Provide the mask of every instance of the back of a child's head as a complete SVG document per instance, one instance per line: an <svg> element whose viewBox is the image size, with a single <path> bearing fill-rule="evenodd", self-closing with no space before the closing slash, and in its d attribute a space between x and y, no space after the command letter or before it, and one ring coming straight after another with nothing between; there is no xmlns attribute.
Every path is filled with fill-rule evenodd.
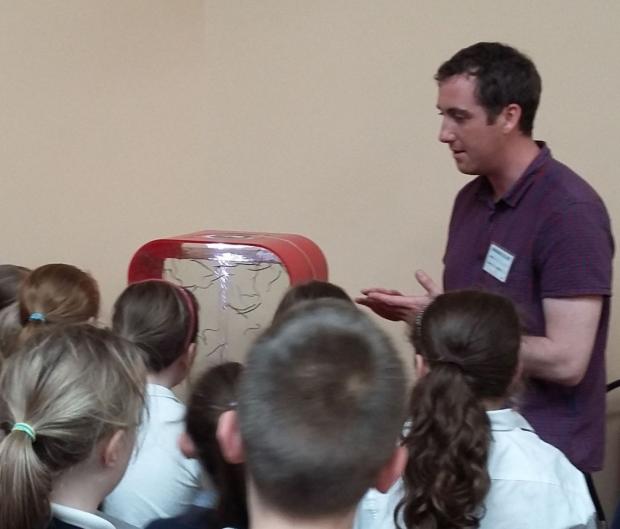
<svg viewBox="0 0 620 529"><path fill-rule="evenodd" d="M239 394L239 419L249 476L258 497L273 509L287 516L309 519L344 514L351 510L369 487L373 486L380 470L392 456L403 424L406 380L402 362L387 336L366 316L349 303L337 300L318 300L303 303L291 310L260 337L250 351Z"/></svg>
<svg viewBox="0 0 620 529"><path fill-rule="evenodd" d="M0 446L0 527L16 529L37 529L45 527L50 515L49 498L54 480L72 467L88 459L98 443L120 429L133 430L138 425L143 404L145 369L141 353L136 347L110 332L85 323L55 328L32 338L5 362L1 376L0 424L5 433Z"/></svg>
<svg viewBox="0 0 620 529"><path fill-rule="evenodd" d="M320 299L338 299L350 302L352 305L353 302L346 292L340 287L332 283L323 281L313 280L307 282L292 286L287 291L282 298L275 312L273 319L274 322L278 321L289 310L298 304L305 301Z"/></svg>
<svg viewBox="0 0 620 529"><path fill-rule="evenodd" d="M20 286L23 281L29 272L28 269L20 266L4 264L6 265L0 265L0 357L8 355L15 345L16 340L22 328L17 299Z"/></svg>
<svg viewBox="0 0 620 529"><path fill-rule="evenodd" d="M42 329L49 330L51 325L87 322L96 318L99 312L100 300L98 285L91 275L72 265L59 263L44 265L33 270L25 278L19 290L19 305L21 322L23 327L19 340L21 345L31 336Z"/></svg>
<svg viewBox="0 0 620 529"><path fill-rule="evenodd" d="M0 265L0 311L7 307L16 301L20 285L28 274L29 270L26 268L21 266L6 264Z"/></svg>
<svg viewBox="0 0 620 529"><path fill-rule="evenodd" d="M410 403L411 427L405 441L410 454L404 476L406 492L401 508L406 527L451 527L457 529L475 527L482 513L481 505L490 485L486 464L491 436L486 410L488 406L501 405L508 396L517 371L521 336L519 319L512 303L504 297L480 291L457 291L438 296L425 311L412 330L412 339L417 354L421 355L428 371L414 385Z"/></svg>
<svg viewBox="0 0 620 529"><path fill-rule="evenodd" d="M198 330L198 307L196 299L191 292L184 288L162 280L147 280L129 285L118 298L113 308L112 327L117 333L140 347L144 352L149 372L157 373L168 367L186 351L192 343L196 342Z"/></svg>
<svg viewBox="0 0 620 529"><path fill-rule="evenodd" d="M207 369L193 385L187 405L186 422L186 430L196 448L197 456L214 485L218 494L218 502L217 509L220 520L227 525L238 527L247 527L247 517L244 468L242 464L230 464L223 458L216 436L219 418L226 411L236 409L237 403L239 381L244 367L238 362L226 362Z"/></svg>

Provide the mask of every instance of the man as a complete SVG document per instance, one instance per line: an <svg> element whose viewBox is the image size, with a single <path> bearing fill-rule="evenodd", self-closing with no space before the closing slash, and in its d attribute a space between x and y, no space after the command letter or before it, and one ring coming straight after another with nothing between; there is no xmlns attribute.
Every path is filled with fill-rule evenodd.
<svg viewBox="0 0 620 529"><path fill-rule="evenodd" d="M531 60L513 48L497 43L479 43L460 51L440 67L435 77L438 83L437 107L442 117L439 140L449 146L458 169L464 174L479 175L460 191L454 203L444 261L444 289L449 290L476 287L511 297L520 310L526 334L522 339L521 359L527 382L521 406L524 415L543 439L561 449L577 467L586 472L601 469L604 455L605 369L604 353L608 328L613 242L608 215L602 201L588 184L567 167L553 159L546 144L532 140L533 123L541 92L541 80ZM367 289L357 301L391 320L411 320L441 291L428 275L419 270L415 276L426 292L421 296L406 296L388 289Z"/></svg>
<svg viewBox="0 0 620 529"><path fill-rule="evenodd" d="M406 461L405 448L397 445L405 414L406 380L402 363L386 336L363 314L351 304L336 299L305 302L287 312L251 348L239 392L238 413L231 411L222 415L218 429L218 437L224 456L231 462L240 462L245 459L248 479L248 503L251 529L275 529L287 527L322 529L346 529L352 526L356 505L370 486L386 491L399 476Z"/></svg>

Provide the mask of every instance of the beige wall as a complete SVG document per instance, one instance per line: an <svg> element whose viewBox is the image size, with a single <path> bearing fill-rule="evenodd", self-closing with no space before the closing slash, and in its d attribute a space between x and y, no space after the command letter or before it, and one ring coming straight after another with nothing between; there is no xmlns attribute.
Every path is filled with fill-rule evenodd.
<svg viewBox="0 0 620 529"><path fill-rule="evenodd" d="M434 108L435 88L432 78L436 66L459 48L479 40L506 40L532 55L544 78L544 94L535 135L548 141L556 156L584 175L606 199L618 234L620 187L616 168L620 130L620 72L618 68L620 3L549 0L542 2L481 0L474 2L391 0L232 0L54 1L0 0L0 145L2 260L32 266L51 261L67 261L89 269L100 280L107 308L124 284L126 266L135 248L152 238L204 228L300 232L314 239L327 252L332 279L354 293L363 286L382 285L409 290L414 289L413 271L419 266L439 277L448 216L453 196L465 181L436 137L439 122ZM620 399L615 398L611 412L614 419L608 468L601 485L608 506L618 497L620 418ZM616 302L608 351L610 378L620 377L618 307Z"/></svg>

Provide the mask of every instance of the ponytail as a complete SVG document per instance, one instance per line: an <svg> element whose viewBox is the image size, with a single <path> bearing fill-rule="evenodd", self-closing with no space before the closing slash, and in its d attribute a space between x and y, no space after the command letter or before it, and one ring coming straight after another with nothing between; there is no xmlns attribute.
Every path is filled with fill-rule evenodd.
<svg viewBox="0 0 620 529"><path fill-rule="evenodd" d="M0 528L15 529L46 529L50 516L50 497L54 479L60 474L90 457L98 442L119 430L134 430L139 422L144 402L145 367L139 349L109 331L84 324L55 328L36 337L7 360L0 374L0 426L3 431L0 435Z"/></svg>
<svg viewBox="0 0 620 529"><path fill-rule="evenodd" d="M22 328L18 338L18 346L22 345L33 336L56 325L87 322L98 317L100 305L100 295L97 283L91 275L72 265L60 263L54 263L41 266L35 269L27 275L20 287L18 296L20 317Z"/></svg>
<svg viewBox="0 0 620 529"><path fill-rule="evenodd" d="M462 529L477 528L482 514L481 504L489 489L490 481L486 467L490 438L490 425L485 411L472 391L467 381L467 376L456 363L438 363L414 386L411 397L411 428L403 442L411 454L404 473L405 495L397 507L395 518L399 519L401 512L405 527L420 529Z"/></svg>
<svg viewBox="0 0 620 529"><path fill-rule="evenodd" d="M486 404L491 403L500 405L505 400L517 371L520 331L519 319L512 303L504 297L479 291L459 291L438 296L413 326L412 340L416 351L424 360L429 372L420 378L412 390L410 406L411 428L403 441L409 452L409 458L403 478L405 493L395 512L396 524L402 518L407 529L476 529L484 513L483 502L490 487L487 462L491 436L490 424L486 412Z"/></svg>
<svg viewBox="0 0 620 529"><path fill-rule="evenodd" d="M0 527L15 529L34 529L45 528L50 517L50 505L49 498L52 488L52 484L50 472L41 462L35 451L35 446L30 438L24 432L13 431L7 433L5 438L0 444L0 499Z"/></svg>

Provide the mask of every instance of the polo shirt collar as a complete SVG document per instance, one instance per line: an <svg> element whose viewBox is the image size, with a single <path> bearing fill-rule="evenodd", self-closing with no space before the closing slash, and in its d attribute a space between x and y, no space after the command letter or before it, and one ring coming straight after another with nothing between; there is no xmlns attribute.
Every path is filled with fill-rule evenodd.
<svg viewBox="0 0 620 529"><path fill-rule="evenodd" d="M493 431L509 431L519 429L534 432L533 428L521 414L509 408L505 409L487 411L487 416L489 420L491 429Z"/></svg>
<svg viewBox="0 0 620 529"><path fill-rule="evenodd" d="M551 152L544 141L535 141L540 149L539 153L526 169L523 174L504 196L501 197L497 202L503 202L509 206L514 208L534 182L536 177L544 165L551 157ZM493 202L493 191L488 179L482 176L479 190L477 194L482 201L489 202Z"/></svg>
<svg viewBox="0 0 620 529"><path fill-rule="evenodd" d="M83 511L66 506L54 503L51 504L52 515L59 520L68 524L76 526L85 529L116 529L112 523L95 514Z"/></svg>

